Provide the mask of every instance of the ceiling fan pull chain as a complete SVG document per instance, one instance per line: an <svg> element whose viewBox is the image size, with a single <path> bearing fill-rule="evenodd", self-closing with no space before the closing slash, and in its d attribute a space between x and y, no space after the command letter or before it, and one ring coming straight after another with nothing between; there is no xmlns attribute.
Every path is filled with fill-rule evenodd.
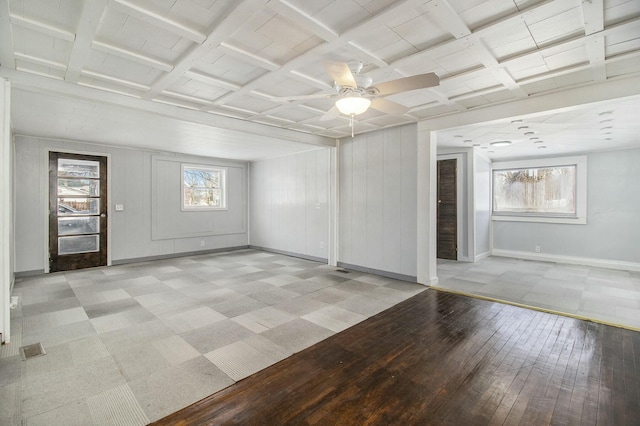
<svg viewBox="0 0 640 426"><path fill-rule="evenodd" d="M352 139L354 136L354 114L351 114L350 117L350 121L351 133Z"/></svg>

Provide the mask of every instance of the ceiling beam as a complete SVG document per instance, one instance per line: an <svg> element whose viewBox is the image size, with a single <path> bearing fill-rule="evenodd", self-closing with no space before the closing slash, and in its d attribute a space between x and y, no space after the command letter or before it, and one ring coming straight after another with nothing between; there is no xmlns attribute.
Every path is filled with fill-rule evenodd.
<svg viewBox="0 0 640 426"><path fill-rule="evenodd" d="M194 80L207 84L211 85L225 89L234 91L239 90L241 86L231 82L210 76L210 75L195 71L190 70L185 72L185 77Z"/></svg>
<svg viewBox="0 0 640 426"><path fill-rule="evenodd" d="M391 17L406 16L407 13L411 13L416 4L421 4L422 0L404 0L395 2L374 16L358 24L341 34L336 39L326 43L321 44L305 52L283 65L279 70L257 78L245 85L241 90L224 96L215 101L217 105L228 101L237 96L241 96L259 87L268 85L270 81L280 78L285 73L307 65L311 62L317 60L317 56L329 52L333 49L343 46L360 34L364 34L380 25L384 25Z"/></svg>
<svg viewBox="0 0 640 426"><path fill-rule="evenodd" d="M521 99L472 109L462 113L448 114L422 121L426 127L434 131L482 123L493 123L514 117L524 117L539 114L547 114L582 105L640 95L640 74L631 77L607 80L606 82L577 85L571 88L555 92L532 96L526 99Z"/></svg>
<svg viewBox="0 0 640 426"><path fill-rule="evenodd" d="M594 81L603 81L607 79L605 64L605 37L601 35L596 35L587 40L586 45L588 55L591 68L592 77Z"/></svg>
<svg viewBox="0 0 640 426"><path fill-rule="evenodd" d="M230 44L222 41L219 45L219 49L227 54L236 58L242 61L247 62L255 66L266 69L270 71L275 71L282 67L278 64L260 56L252 53L246 50L236 46Z"/></svg>
<svg viewBox="0 0 640 426"><path fill-rule="evenodd" d="M14 70L16 65L15 61L13 45L13 36L10 23L11 21L8 0L0 0L0 65Z"/></svg>
<svg viewBox="0 0 640 426"><path fill-rule="evenodd" d="M91 1L87 1L83 3L82 12L78 21L78 27L68 63L65 80L74 83L78 81L81 71L89 58L91 51L91 45L103 14L108 0L95 0Z"/></svg>
<svg viewBox="0 0 640 426"><path fill-rule="evenodd" d="M10 20L11 24L17 25L22 27L28 29L63 40L71 42L75 41L75 34L72 32L55 26L44 22L11 13L10 16Z"/></svg>
<svg viewBox="0 0 640 426"><path fill-rule="evenodd" d="M188 71L193 67L196 61L209 52L212 47L217 47L227 38L234 34L243 24L263 7L266 0L244 0L236 3L238 3L235 9L228 14L219 25L218 25L211 31L202 44L194 47L181 57L179 61L174 67L172 71L159 78L152 86L151 90L143 96L148 99L153 98L176 82Z"/></svg>
<svg viewBox="0 0 640 426"><path fill-rule="evenodd" d="M434 15L441 29L447 31L457 39L470 35L471 31L464 21L460 17L447 0L436 0L428 3L428 13Z"/></svg>
<svg viewBox="0 0 640 426"><path fill-rule="evenodd" d="M299 23L303 21L302 27L328 42L332 41L338 38L339 35L333 30L301 9L286 0L272 0L266 5L276 12L288 18L295 23Z"/></svg>
<svg viewBox="0 0 640 426"><path fill-rule="evenodd" d="M192 28L185 24L166 16L166 12L159 10L152 10L148 4L143 7L127 0L109 0L109 6L126 14L137 18L152 25L170 32L181 37L188 39L198 44L203 43L206 39L206 35L197 30Z"/></svg>
<svg viewBox="0 0 640 426"><path fill-rule="evenodd" d="M61 70L66 72L67 67L65 64L44 59L16 52L15 54L15 59L40 65L47 67Z"/></svg>
<svg viewBox="0 0 640 426"><path fill-rule="evenodd" d="M125 108L131 108L175 119L235 132L247 133L260 136L264 138L295 142L319 146L326 146L335 147L335 140L329 139L315 135L297 132L273 127L267 128L261 125L248 121L230 118L214 114L204 114L200 111L189 110L133 97L102 90L98 90L60 80L55 80L49 77L39 76L5 68L0 66L0 76L10 80L14 88L57 96L62 96L80 99L86 102L110 105L115 105Z"/></svg>
<svg viewBox="0 0 640 426"><path fill-rule="evenodd" d="M585 35L590 35L602 31L604 28L604 9L603 0L585 0L581 2L582 8L582 13Z"/></svg>
<svg viewBox="0 0 640 426"><path fill-rule="evenodd" d="M119 78L95 72L88 70L81 70L80 75L88 77L93 78L104 81L117 84L139 90L145 91L150 89L150 87L146 85L140 84L132 81Z"/></svg>
<svg viewBox="0 0 640 426"><path fill-rule="evenodd" d="M167 72L171 71L173 68L173 64L148 56L108 43L97 40L93 40L91 47L96 50L109 54L134 62L144 65Z"/></svg>

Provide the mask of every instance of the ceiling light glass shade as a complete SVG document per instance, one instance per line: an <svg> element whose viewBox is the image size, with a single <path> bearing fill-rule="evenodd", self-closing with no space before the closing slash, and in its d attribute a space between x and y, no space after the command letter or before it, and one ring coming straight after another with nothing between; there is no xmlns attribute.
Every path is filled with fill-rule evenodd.
<svg viewBox="0 0 640 426"><path fill-rule="evenodd" d="M509 141L498 141L496 142L492 142L491 145L494 146L498 147L503 146L507 146L511 144L511 142Z"/></svg>
<svg viewBox="0 0 640 426"><path fill-rule="evenodd" d="M335 105L339 111L343 114L351 116L352 115L357 115L365 112L369 107L371 103L369 99L361 97L347 97L336 100Z"/></svg>

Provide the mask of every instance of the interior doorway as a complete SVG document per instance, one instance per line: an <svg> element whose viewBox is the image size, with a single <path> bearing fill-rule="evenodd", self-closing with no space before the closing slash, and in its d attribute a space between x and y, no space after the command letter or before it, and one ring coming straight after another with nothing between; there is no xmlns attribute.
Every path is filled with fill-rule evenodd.
<svg viewBox="0 0 640 426"><path fill-rule="evenodd" d="M49 152L49 272L55 272L107 265L107 157L56 152Z"/></svg>
<svg viewBox="0 0 640 426"><path fill-rule="evenodd" d="M457 235L458 229L457 206L457 159L445 159L437 161L437 197L438 201L437 208L437 258L454 260L458 259Z"/></svg>

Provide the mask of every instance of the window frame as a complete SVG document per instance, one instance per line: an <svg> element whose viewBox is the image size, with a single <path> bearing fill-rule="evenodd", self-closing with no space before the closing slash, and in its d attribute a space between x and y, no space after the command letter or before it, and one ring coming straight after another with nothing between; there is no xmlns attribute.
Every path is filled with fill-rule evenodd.
<svg viewBox="0 0 640 426"><path fill-rule="evenodd" d="M191 212L196 211L221 211L228 210L227 201L227 168L218 166L198 164L193 164L181 163L181 172L180 176L181 182L181 211L187 211ZM185 170L211 171L220 173L221 206L187 206L185 203Z"/></svg>
<svg viewBox="0 0 640 426"><path fill-rule="evenodd" d="M543 158L512 161L496 162L492 163L491 172L491 217L493 221L537 222L544 223L583 224L587 224L587 156L575 156L573 157ZM576 166L576 182L575 195L576 210L575 215L558 214L548 213L536 213L494 212L494 197L495 191L494 172L501 170L525 169L540 168L560 167L563 166Z"/></svg>

